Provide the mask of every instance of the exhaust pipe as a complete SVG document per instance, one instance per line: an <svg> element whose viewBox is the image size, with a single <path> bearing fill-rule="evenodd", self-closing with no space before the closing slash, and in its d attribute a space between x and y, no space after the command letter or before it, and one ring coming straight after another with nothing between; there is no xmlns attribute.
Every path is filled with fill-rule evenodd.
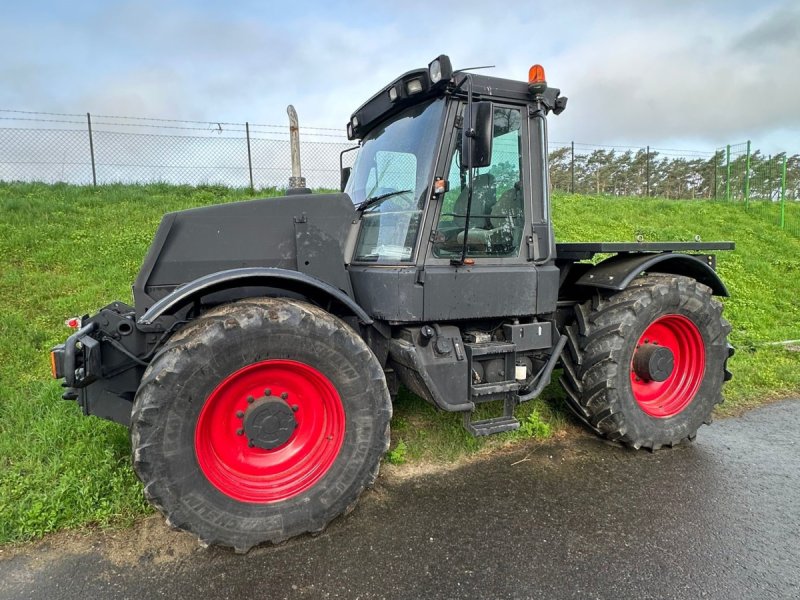
<svg viewBox="0 0 800 600"><path fill-rule="evenodd" d="M289 130L290 134L291 176L289 180L289 186L287 190L287 195L306 194L310 194L311 190L306 187L306 180L301 174L300 151L299 128L299 122L296 110L292 105L288 105L287 110L290 125Z"/></svg>

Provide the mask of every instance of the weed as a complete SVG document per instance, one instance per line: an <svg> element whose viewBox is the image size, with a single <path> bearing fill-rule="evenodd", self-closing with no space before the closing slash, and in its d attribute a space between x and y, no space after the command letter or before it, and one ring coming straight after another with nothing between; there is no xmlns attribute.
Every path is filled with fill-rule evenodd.
<svg viewBox="0 0 800 600"><path fill-rule="evenodd" d="M537 409L534 409L522 422L519 429L520 434L525 437L546 438L550 437L552 434L552 429L551 425L542 419Z"/></svg>
<svg viewBox="0 0 800 600"><path fill-rule="evenodd" d="M405 463L408 448L404 440L401 437L396 444L395 447L389 450L386 455L386 459L390 464L399 465Z"/></svg>

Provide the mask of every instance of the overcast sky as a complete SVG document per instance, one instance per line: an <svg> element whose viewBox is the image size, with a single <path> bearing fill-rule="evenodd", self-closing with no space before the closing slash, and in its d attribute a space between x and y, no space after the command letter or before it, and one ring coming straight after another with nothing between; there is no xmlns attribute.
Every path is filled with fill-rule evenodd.
<svg viewBox="0 0 800 600"><path fill-rule="evenodd" d="M168 118L284 123L287 103L296 105L303 126L341 127L361 101L404 71L424 65L441 52L450 55L455 67L494 64L494 75L524 80L532 62L545 65L548 82L570 98L568 110L551 121L551 140L705 150L749 138L766 152L800 151L800 2L588 1L498 3L446 0L360 1L148 1L122 2L89 0L62 2L4 2L0 31L0 108L65 112L86 112Z"/></svg>

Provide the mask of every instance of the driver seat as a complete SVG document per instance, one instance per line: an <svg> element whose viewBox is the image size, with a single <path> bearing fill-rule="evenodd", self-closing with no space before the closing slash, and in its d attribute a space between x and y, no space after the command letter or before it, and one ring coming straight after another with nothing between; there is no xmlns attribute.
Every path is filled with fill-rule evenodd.
<svg viewBox="0 0 800 600"><path fill-rule="evenodd" d="M479 227L470 227L467 236L467 244L477 251L481 251L491 254L509 254L518 243L518 238L524 227L524 215L523 200L520 183L516 182L511 188L504 192L491 208L487 221L489 226ZM463 243L464 234L462 231L458 237L458 242Z"/></svg>

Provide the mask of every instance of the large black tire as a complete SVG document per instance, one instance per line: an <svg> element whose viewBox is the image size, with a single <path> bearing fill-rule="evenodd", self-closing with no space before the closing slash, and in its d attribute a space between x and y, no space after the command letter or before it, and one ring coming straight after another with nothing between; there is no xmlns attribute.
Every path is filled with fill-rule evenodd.
<svg viewBox="0 0 800 600"><path fill-rule="evenodd" d="M635 448L657 449L693 439L700 425L710 423L714 407L722 401L722 384L727 378L726 364L730 347L726 340L731 327L722 316L722 304L713 298L709 288L688 277L660 274L647 274L636 279L623 291L610 294L599 292L590 300L576 306L575 322L565 327L568 338L567 349L562 356L563 370L562 383L567 393L569 405L595 433ZM640 377L635 368L634 356L643 357L641 348L659 345L645 332L652 332L674 351L674 364L670 375L662 382Z"/></svg>
<svg viewBox="0 0 800 600"><path fill-rule="evenodd" d="M381 458L388 448L391 401L381 365L364 341L343 321L313 305L290 299L263 298L246 300L217 307L176 333L148 366L136 396L132 416L131 434L134 469L143 483L145 496L166 518L168 525L195 534L203 544L224 545L243 553L261 542L278 543L305 532L320 532L332 519L353 509L360 494L376 480ZM265 442L264 425L281 419L289 440ZM268 402L273 415L265 416L263 409ZM261 407L260 417L248 411ZM239 455L225 453L234 446Z"/></svg>

